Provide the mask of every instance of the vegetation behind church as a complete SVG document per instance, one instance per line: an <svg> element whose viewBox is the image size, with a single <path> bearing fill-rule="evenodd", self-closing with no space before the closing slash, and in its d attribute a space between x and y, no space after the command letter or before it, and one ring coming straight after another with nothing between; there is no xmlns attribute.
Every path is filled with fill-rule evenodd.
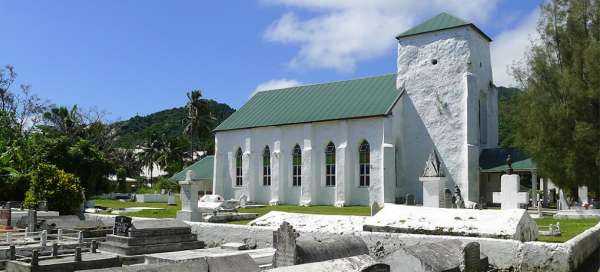
<svg viewBox="0 0 600 272"><path fill-rule="evenodd" d="M553 0L543 6L538 29L541 39L534 44L525 61L524 65L515 67L514 72L515 77L522 85L523 92L512 98L505 113L513 133L510 140L515 146L525 151L537 162L539 174L552 178L553 183L564 188L573 188L579 185L587 185L593 191L600 192L600 28L600 6L598 1L592 0L571 1Z"/></svg>

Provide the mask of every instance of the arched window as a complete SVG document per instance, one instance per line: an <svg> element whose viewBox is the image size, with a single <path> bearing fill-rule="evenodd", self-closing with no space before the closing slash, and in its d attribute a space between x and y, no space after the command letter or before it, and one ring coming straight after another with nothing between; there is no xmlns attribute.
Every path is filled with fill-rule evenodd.
<svg viewBox="0 0 600 272"><path fill-rule="evenodd" d="M336 167L335 148L336 150L335 146L331 141L326 147L325 153L326 157L325 163L326 171L326 186L335 186L336 184L336 172L335 165Z"/></svg>
<svg viewBox="0 0 600 272"><path fill-rule="evenodd" d="M263 185L266 186L270 186L271 184L271 168L270 151L269 146L264 147L263 156Z"/></svg>
<svg viewBox="0 0 600 272"><path fill-rule="evenodd" d="M243 163L242 156L243 154L241 148L238 148L237 152L236 153L236 186L241 186L243 185L242 168L242 161Z"/></svg>
<svg viewBox="0 0 600 272"><path fill-rule="evenodd" d="M360 144L359 149L359 186L363 187L367 187L370 186L370 148L369 143L365 140Z"/></svg>
<svg viewBox="0 0 600 272"><path fill-rule="evenodd" d="M294 147L292 157L292 185L295 186L301 186L301 179L302 157L302 151L299 145L298 144Z"/></svg>

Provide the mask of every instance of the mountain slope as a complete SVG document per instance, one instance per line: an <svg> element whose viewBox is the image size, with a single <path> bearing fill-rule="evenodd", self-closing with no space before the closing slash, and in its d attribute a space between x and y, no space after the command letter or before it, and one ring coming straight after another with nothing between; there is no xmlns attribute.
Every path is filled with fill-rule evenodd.
<svg viewBox="0 0 600 272"><path fill-rule="evenodd" d="M144 116L136 116L124 121L115 122L111 125L115 132L117 147L130 148L143 143L145 131L150 130L156 131L159 134L164 134L169 138L175 137L183 135L183 131L185 127L187 113L185 107L178 107L157 112ZM207 100L209 105L209 109L216 119L214 126L215 127L232 114L235 110L228 105L223 103L219 103L213 100ZM205 141L208 139L203 139L200 141Z"/></svg>

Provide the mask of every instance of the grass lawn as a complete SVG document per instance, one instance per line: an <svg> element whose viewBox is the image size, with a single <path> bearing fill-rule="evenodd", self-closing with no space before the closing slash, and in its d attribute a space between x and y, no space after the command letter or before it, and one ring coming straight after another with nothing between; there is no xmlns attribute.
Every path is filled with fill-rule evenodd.
<svg viewBox="0 0 600 272"><path fill-rule="evenodd" d="M552 224L556 224L556 222L560 222L560 228L562 235L560 236L539 236L538 240L543 242L547 242L560 243L567 241L572 238L586 230L596 225L600 220L598 219L562 219L558 220L551 217L543 217L545 218L534 219L539 227L540 225L544 230L548 228L544 227Z"/></svg>
<svg viewBox="0 0 600 272"><path fill-rule="evenodd" d="M370 212L369 206L353 206L338 208L331 206L316 206L304 207L292 205L279 205L277 206L267 206L259 208L245 208L239 209L239 212L252 213L256 213L261 216L271 211L278 211L296 213L334 215L349 215L368 216ZM147 210L127 213L128 216L155 218L175 218L177 212L180 208L179 196L176 200L177 206L170 206L165 203L148 203L124 202L117 200L96 200L96 206L111 208L146 207L163 208L166 210ZM559 220L548 217L543 218L534 219L538 225L543 227L560 222L560 226L562 235L557 237L547 236L540 236L538 241L559 243L567 241L587 229L596 225L600 220L596 219L568 220ZM229 221L230 224L247 224L250 220Z"/></svg>

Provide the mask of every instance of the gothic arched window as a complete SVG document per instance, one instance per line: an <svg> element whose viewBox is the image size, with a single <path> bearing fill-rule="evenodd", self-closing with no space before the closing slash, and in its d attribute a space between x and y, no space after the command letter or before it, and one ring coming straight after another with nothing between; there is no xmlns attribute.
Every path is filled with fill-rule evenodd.
<svg viewBox="0 0 600 272"><path fill-rule="evenodd" d="M359 186L363 187L367 187L370 186L370 148L369 143L365 140L360 144L359 149Z"/></svg>
<svg viewBox="0 0 600 272"><path fill-rule="evenodd" d="M301 186L301 182L302 156L302 151L299 145L298 144L294 147L292 155L292 185L295 186Z"/></svg>
<svg viewBox="0 0 600 272"><path fill-rule="evenodd" d="M332 142L328 142L330 143L326 146L325 152L326 158L325 162L326 172L326 186L335 186L336 184L336 169L335 146Z"/></svg>
<svg viewBox="0 0 600 272"><path fill-rule="evenodd" d="M243 158L242 160L243 155L241 147L240 149L239 147L236 153L236 159L235 163L236 169L236 186L241 186L243 185L242 168Z"/></svg>
<svg viewBox="0 0 600 272"><path fill-rule="evenodd" d="M263 156L263 185L266 186L270 186L271 184L271 168L270 151L269 146L264 147Z"/></svg>

